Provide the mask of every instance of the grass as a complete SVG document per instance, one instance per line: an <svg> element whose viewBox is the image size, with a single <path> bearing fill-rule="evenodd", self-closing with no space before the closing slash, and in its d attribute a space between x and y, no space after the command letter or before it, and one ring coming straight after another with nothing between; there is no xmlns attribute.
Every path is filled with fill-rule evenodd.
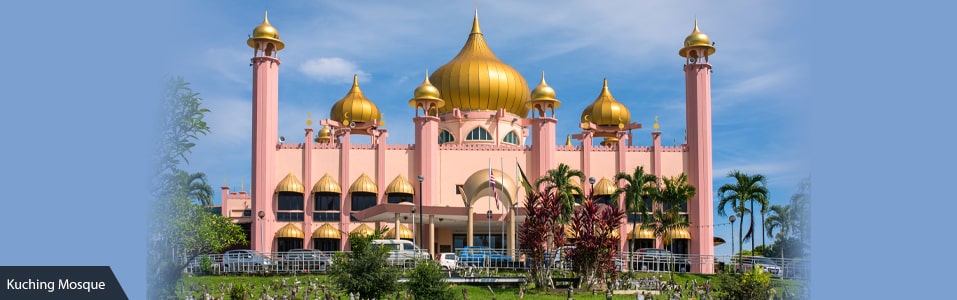
<svg viewBox="0 0 957 300"><path fill-rule="evenodd" d="M177 285L176 291L178 298L182 299L189 295L202 299L204 285L211 296L229 299L229 286L244 284L249 287L250 299L259 299L264 290L264 286L270 287L270 295L275 297L278 290L282 290L282 295L289 295L295 282L300 281L300 289L296 299L302 299L303 292L308 292L310 299L320 299L321 293L318 287L323 285L331 290L335 288L328 275L302 275L300 276L207 276L183 277ZM467 291L470 300L501 299L518 299L519 288L511 288L493 287L494 295L486 286L453 285L452 288L455 292L458 299L463 299L463 289ZM554 290L547 292L530 289L525 292L524 299L537 300L566 300L567 290ZM687 281L694 280L701 284L711 278L712 284L716 284L720 275L684 274L675 274L675 282L683 286ZM801 292L802 281L773 279L773 284L778 287L778 294L783 293L783 287L787 287L791 292ZM573 298L578 300L605 299L604 292L600 291L593 295L590 291L573 293ZM613 295L613 299L635 299L635 293ZM637 278L655 276L653 273L637 273L633 275ZM347 295L333 292L332 295L341 297L335 299L348 299ZM667 299L666 295L659 295L651 299ZM662 274L665 281L669 280L668 274ZM287 287L281 287L284 279ZM392 299L396 295L391 295L387 298Z"/></svg>

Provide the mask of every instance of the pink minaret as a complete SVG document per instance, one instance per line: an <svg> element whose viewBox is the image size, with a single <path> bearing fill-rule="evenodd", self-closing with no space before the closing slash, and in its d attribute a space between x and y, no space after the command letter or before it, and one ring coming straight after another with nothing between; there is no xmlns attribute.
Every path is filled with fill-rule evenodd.
<svg viewBox="0 0 957 300"><path fill-rule="evenodd" d="M556 94L555 90L546 84L543 72L540 84L532 90L529 102L528 102L532 112L531 127L532 144L531 149L532 153L530 163L530 178L540 178L544 176L547 171L556 167L556 130L557 120L554 116L554 110L560 106L561 102L555 98ZM552 112L549 117L546 112Z"/></svg>
<svg viewBox="0 0 957 300"><path fill-rule="evenodd" d="M686 74L686 102L688 178L690 184L696 188L696 196L689 201L688 210L691 226L690 254L703 256L702 264L695 264L692 272L713 273L713 256L714 252L713 239L713 215L711 113L710 75L712 67L709 62L709 57L716 51L708 36L700 32L696 20L693 32L685 39L684 47L679 50L679 55L687 59L683 69Z"/></svg>
<svg viewBox="0 0 957 300"><path fill-rule="evenodd" d="M413 187L417 193L413 202L418 204L422 207L433 205L439 192L438 183L439 168L435 159L438 155L439 148L438 139L438 127L440 119L436 116L438 109L444 106L445 102L441 97L439 90L429 82L428 72L426 72L424 82L413 91L413 98L409 100L408 104L416 109L416 116L413 120L415 133L414 141L415 145L413 157L415 162L414 170L418 174L410 174ZM426 234L419 234L423 237L419 242L420 247L432 249L432 242ZM421 184L416 184L420 175L424 177ZM422 233L421 225L416 231ZM420 209L419 214L423 213Z"/></svg>
<svg viewBox="0 0 957 300"><path fill-rule="evenodd" d="M278 135L278 73L280 61L277 56L279 50L284 49L284 44L279 38L277 30L268 23L268 15L264 15L263 23L256 27L246 43L254 49L254 56L251 61L253 71L252 110L252 185L251 189L252 205L252 221L250 243L251 250L262 252L273 252L272 246L275 228L275 213L272 206L274 192L277 183L275 179Z"/></svg>

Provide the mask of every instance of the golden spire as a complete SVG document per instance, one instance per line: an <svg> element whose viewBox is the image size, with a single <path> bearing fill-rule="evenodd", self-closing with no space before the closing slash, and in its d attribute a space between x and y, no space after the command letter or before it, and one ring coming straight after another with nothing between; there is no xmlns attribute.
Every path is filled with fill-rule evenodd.
<svg viewBox="0 0 957 300"><path fill-rule="evenodd" d="M658 118L660 117L656 116L655 117L655 123L653 125L654 130L657 131L658 131L659 127Z"/></svg>
<svg viewBox="0 0 957 300"><path fill-rule="evenodd" d="M242 178L241 181L241 191L245 191L244 178Z"/></svg>
<svg viewBox="0 0 957 300"><path fill-rule="evenodd" d="M573 146L570 135L571 134L567 135L566 141L566 145L567 147L571 147Z"/></svg>
<svg viewBox="0 0 957 300"><path fill-rule="evenodd" d="M307 120L306 122L307 126L312 126L312 122L313 123L311 119L311 112L308 112L307 115Z"/></svg>
<svg viewBox="0 0 957 300"><path fill-rule="evenodd" d="M471 34L482 34L479 23L478 15L478 11L477 7L476 7L473 20L473 24L471 32Z"/></svg>

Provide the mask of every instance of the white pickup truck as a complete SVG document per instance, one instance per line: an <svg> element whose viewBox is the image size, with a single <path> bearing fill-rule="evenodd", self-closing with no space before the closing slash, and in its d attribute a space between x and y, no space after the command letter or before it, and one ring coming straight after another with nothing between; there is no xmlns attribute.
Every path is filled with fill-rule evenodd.
<svg viewBox="0 0 957 300"><path fill-rule="evenodd" d="M372 241L373 247L385 247L389 249L389 254L388 262L393 265L412 266L416 260L427 260L431 258L428 252L422 249L420 249L410 241L398 239L378 239Z"/></svg>

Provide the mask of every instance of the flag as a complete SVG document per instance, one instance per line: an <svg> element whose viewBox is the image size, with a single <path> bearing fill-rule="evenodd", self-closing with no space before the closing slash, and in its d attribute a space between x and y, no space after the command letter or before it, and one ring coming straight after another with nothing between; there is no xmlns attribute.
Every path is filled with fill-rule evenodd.
<svg viewBox="0 0 957 300"><path fill-rule="evenodd" d="M516 159L516 163L520 176L520 180L522 184L522 185L526 190L527 191L531 191L533 190L530 183L527 178L524 172L519 164L517 160Z"/></svg>
<svg viewBox="0 0 957 300"><path fill-rule="evenodd" d="M496 187L496 183L495 180L494 175L491 168L489 169L490 173L490 184L492 188L493 196L496 202L496 210L500 209L500 207L498 195Z"/></svg>

